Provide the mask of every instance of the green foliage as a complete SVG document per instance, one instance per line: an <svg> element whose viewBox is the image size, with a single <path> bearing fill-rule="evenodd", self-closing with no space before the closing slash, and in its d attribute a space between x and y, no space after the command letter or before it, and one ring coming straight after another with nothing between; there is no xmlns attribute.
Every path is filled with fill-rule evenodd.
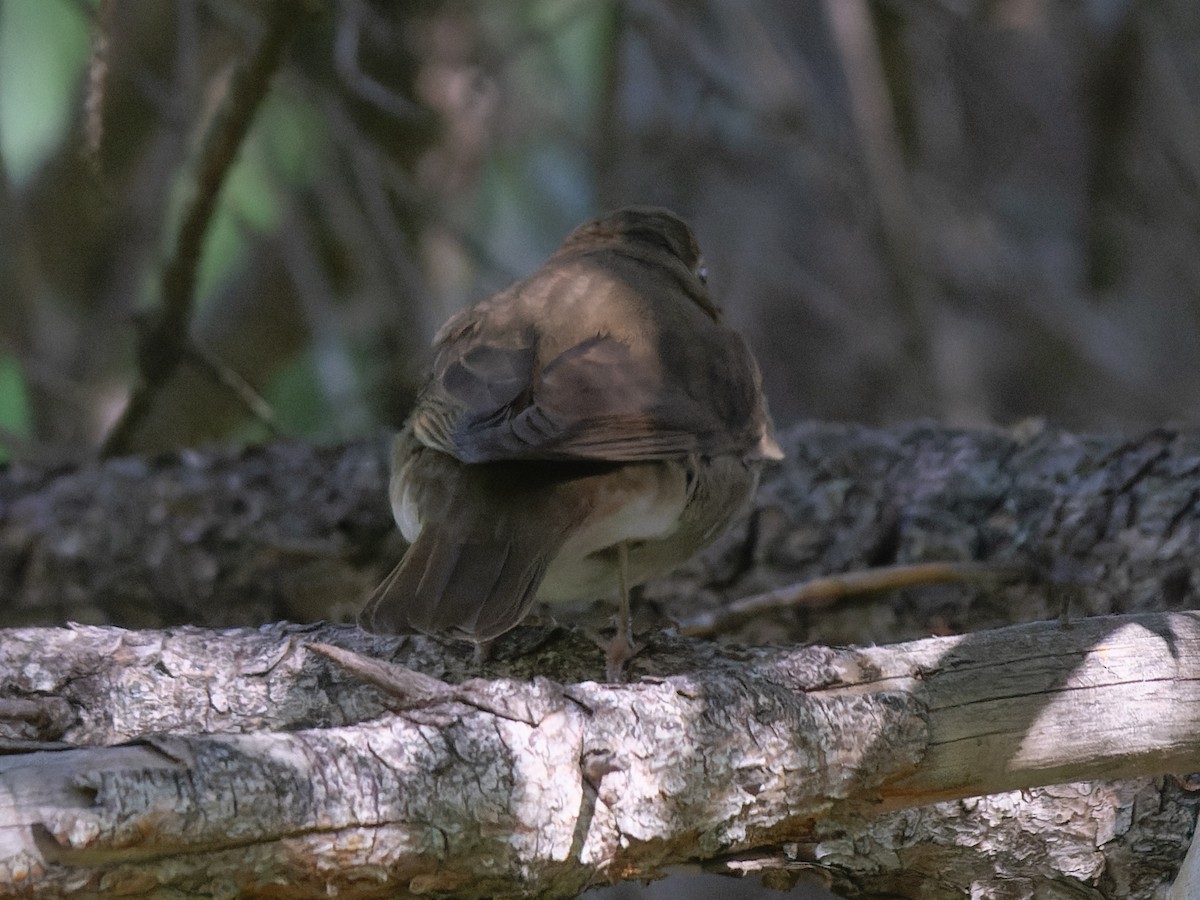
<svg viewBox="0 0 1200 900"><path fill-rule="evenodd" d="M265 398L273 410L284 433L311 438L329 438L329 425L332 420L332 411L321 388L313 353L309 351L298 355L291 360L277 373L265 393Z"/></svg>
<svg viewBox="0 0 1200 900"><path fill-rule="evenodd" d="M580 146L595 145L593 134L606 82L605 71L612 51L614 8L611 4L540 2L517 7L494 6L481 11L500 42L520 47L531 41L537 52L515 52L506 62L505 76L511 81L510 90L524 101L523 115L534 121L560 122L560 131L530 130L524 137L492 148L478 190L477 201L492 234L498 236L497 254L524 270L538 264L569 228L596 211L593 159L579 152Z"/></svg>
<svg viewBox="0 0 1200 900"><path fill-rule="evenodd" d="M0 150L8 178L16 185L24 183L59 146L77 115L80 77L86 65L89 51L88 22L77 4L64 0L5 0L0 6Z"/></svg>
<svg viewBox="0 0 1200 900"><path fill-rule="evenodd" d="M536 267L567 230L596 209L590 152L614 45L615 8L610 4L537 0L520 4L485 4L478 9L481 60L494 48L504 48L477 68L487 105L521 97L521 120L498 129L490 117L478 124L495 138L480 161L475 181L437 199L450 222L470 222L490 258L502 260L508 272ZM334 152L326 110L305 79L321 69L310 42L291 48L297 69L276 75L223 184L197 264L192 330L209 337L224 333L231 287L256 263L247 257L259 238L300 224L318 208L336 234L338 210L320 202L321 189L338 183L345 161ZM120 272L130 289L124 301L151 313L161 306L162 268L172 254L211 116L221 108L223 86L232 66L249 54L253 42L235 31L233 18L200 16L197 35L179 31L181 6L147 4L134 16L114 14L109 39L120 60L105 86L107 110L132 92L140 104L157 96L163 127L191 148L180 160L177 143L168 154L145 153L146 164L176 167L170 175L144 183L164 185L168 196L142 208L159 214L156 254L97 256L99 272L112 260L138 267ZM261 384L285 431L315 437L345 436L370 427L371 411L390 407L368 397L377 373L396 364L380 357L380 348L412 354L407 335L383 343L376 338L387 322L388 284L372 284L373 271L388 271L371 256L395 251L383 242L353 246L341 260L347 268L332 280L334 317L306 324L324 331L288 360L279 346L264 354L269 360L243 374ZM36 182L38 168L55 155L76 162L85 82L97 0L0 0L0 165L16 189ZM19 369L6 370L0 425L20 434L30 427ZM163 58L171 61L189 40L195 72L159 64L154 23L161 20ZM371 40L364 35L362 64L367 77L396 76L370 57ZM99 174L100 189L117 188L113 203L123 203L119 166ZM112 366L111 355L102 348L87 348L82 368ZM443 68L434 54L429 57L428 77L461 77L469 67ZM65 309L86 308L106 289L96 282L85 297L64 298ZM229 425L241 437L265 437L261 424ZM188 116L168 123L165 100L170 96ZM450 280L464 286L472 276L465 270ZM31 302L57 304L58 299L43 293ZM403 76L386 83L403 94ZM459 264L468 271L475 263L467 252ZM398 122L395 140L412 139ZM80 234L90 222L84 218L71 226ZM272 342L269 321L261 341ZM357 138L339 133L338 145ZM350 106L346 121L358 121Z"/></svg>
<svg viewBox="0 0 1200 900"><path fill-rule="evenodd" d="M31 433L31 418L26 394L24 377L17 359L9 354L0 354L0 431L9 432L19 437L28 437ZM0 445L0 463L6 462L9 456L2 442Z"/></svg>
<svg viewBox="0 0 1200 900"><path fill-rule="evenodd" d="M312 180L324 148L325 130L323 121L313 108L277 93L268 95L229 174L207 235L205 248L197 273L197 297L200 310L226 280L236 275L245 259L247 229L262 233L272 232L279 226L285 196L281 182L288 187L300 186Z"/></svg>

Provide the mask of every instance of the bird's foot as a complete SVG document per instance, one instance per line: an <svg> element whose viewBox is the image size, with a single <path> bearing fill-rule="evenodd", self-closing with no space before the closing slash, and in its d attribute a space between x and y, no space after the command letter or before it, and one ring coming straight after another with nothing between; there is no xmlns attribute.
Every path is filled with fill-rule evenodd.
<svg viewBox="0 0 1200 900"><path fill-rule="evenodd" d="M619 633L605 646L606 668L606 680L610 683L620 683L624 681L624 667L627 662L640 652L643 646L633 642L628 634Z"/></svg>

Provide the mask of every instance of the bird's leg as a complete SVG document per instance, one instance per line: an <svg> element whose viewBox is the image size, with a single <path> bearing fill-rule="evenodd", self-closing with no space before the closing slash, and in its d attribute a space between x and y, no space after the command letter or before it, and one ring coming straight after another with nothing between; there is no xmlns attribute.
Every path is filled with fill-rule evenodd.
<svg viewBox="0 0 1200 900"><path fill-rule="evenodd" d="M624 664L636 654L640 648L632 640L632 619L628 570L628 546L624 540L616 545L616 557L620 595L615 636L608 645L606 651L606 677L609 682L621 682Z"/></svg>
<svg viewBox="0 0 1200 900"><path fill-rule="evenodd" d="M474 643L473 664L476 668L482 667L490 658L495 642L494 638L489 640L479 641Z"/></svg>

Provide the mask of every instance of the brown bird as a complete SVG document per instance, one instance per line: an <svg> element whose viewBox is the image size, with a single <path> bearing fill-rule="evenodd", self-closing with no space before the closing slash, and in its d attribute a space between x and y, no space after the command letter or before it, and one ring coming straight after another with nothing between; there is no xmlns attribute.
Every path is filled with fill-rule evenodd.
<svg viewBox="0 0 1200 900"><path fill-rule="evenodd" d="M609 676L615 680L634 649L630 632L629 587L672 570L715 537L755 489L763 460L781 458L763 397L759 370L743 339L725 324L708 293L701 255L690 228L664 208L628 207L588 222L573 231L549 260L532 275L451 318L436 335L433 371L393 449L390 497L396 521L411 547L369 600L359 620L367 630L392 633L416 631L485 643L516 626L538 600L554 603L619 596L617 636L608 648Z"/></svg>

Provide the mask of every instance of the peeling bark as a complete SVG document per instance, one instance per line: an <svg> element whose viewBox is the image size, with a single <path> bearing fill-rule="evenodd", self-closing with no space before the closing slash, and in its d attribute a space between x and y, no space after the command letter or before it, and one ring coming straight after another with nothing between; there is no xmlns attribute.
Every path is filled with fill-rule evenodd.
<svg viewBox="0 0 1200 900"><path fill-rule="evenodd" d="M732 636L755 650L678 639L644 627L652 645L630 665L634 685L601 686L603 659L588 642L552 628L525 627L505 636L486 670L473 667L469 650L414 638L385 640L329 625L224 630L9 629L0 640L0 875L0 895L185 896L396 896L398 892L568 895L591 883L654 875L668 865L826 881L848 896L890 892L903 897L1150 897L1170 883L1189 845L1198 801L1185 774L1197 769L1195 614L1184 613L1087 620L1066 631L1046 624L868 649L767 649L768 642L874 643L1056 617L1065 597L1041 585L936 587L757 617ZM755 506L715 546L671 579L646 587L651 607L676 617L805 578L883 564L955 559L1040 568L1069 583L1075 615L1194 607L1200 533L1200 439L1159 430L1134 440L1037 429L961 432L919 424L880 430L812 424L787 434L788 460L767 477ZM283 441L260 448L114 460L68 471L0 470L0 616L6 625L76 620L148 627L185 622L207 626L348 617L402 549L386 504L386 439L322 449ZM395 696L353 678L305 646L319 641L393 661L453 686Z"/></svg>
<svg viewBox="0 0 1200 900"><path fill-rule="evenodd" d="M13 897L186 894L212 890L219 896L378 897L446 891L459 896L569 896L594 883L658 876L667 865L692 864L731 872L773 853L777 872L821 873L840 891L950 898L977 884L976 897L1016 897L1057 882L1068 897L1148 897L1170 881L1186 852L1198 800L1164 773L1200 770L1194 710L1200 707L1200 613L1090 619L1067 629L1047 623L885 647L723 649L712 643L663 638L632 662L637 682L612 686L569 677L603 665L596 648L558 629L541 630L542 649L472 674L468 652L421 638L382 639L341 626L139 632L93 627L9 630L0 648L0 671L8 696L48 707L1 718L12 752L0 758L0 882ZM400 696L364 684L310 647L318 641L425 673L455 688Z"/></svg>

